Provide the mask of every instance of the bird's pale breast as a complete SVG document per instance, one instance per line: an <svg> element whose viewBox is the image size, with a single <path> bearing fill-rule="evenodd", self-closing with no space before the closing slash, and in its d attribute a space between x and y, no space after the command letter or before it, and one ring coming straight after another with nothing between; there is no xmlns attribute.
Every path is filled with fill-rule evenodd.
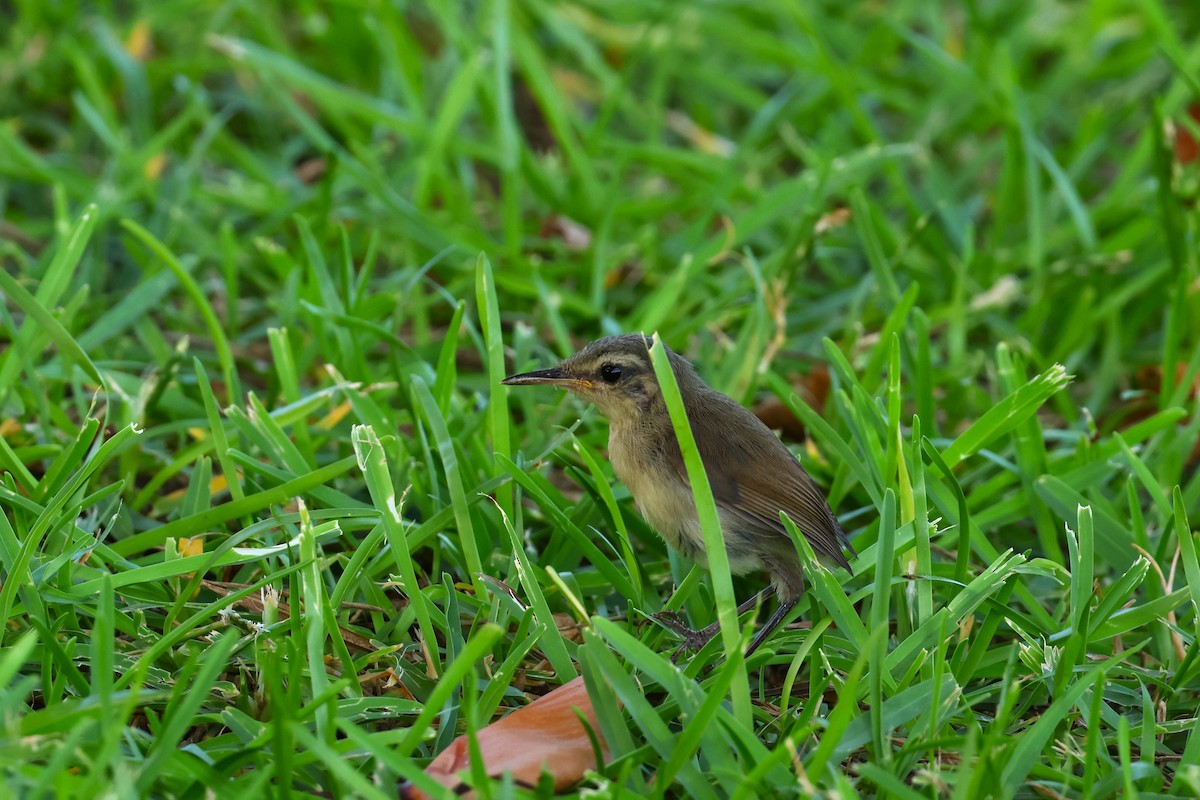
<svg viewBox="0 0 1200 800"><path fill-rule="evenodd" d="M629 490L640 513L670 547L707 569L709 565L703 536L690 486L682 482L663 460L651 458L644 447L628 447L623 443L630 438L613 431L609 443L609 456L617 477ZM758 556L739 546L747 543L738 535L730 536L731 523L725 510L718 506L731 569L734 574L741 574L764 566Z"/></svg>

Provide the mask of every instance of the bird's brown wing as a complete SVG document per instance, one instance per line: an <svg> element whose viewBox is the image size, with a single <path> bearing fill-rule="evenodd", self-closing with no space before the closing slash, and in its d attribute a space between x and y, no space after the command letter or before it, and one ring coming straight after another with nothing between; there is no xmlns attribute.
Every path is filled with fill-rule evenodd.
<svg viewBox="0 0 1200 800"><path fill-rule="evenodd" d="M688 407L694 436L717 503L723 514L731 516L752 531L787 540L788 534L779 519L779 511L785 511L805 536L817 554L849 569L843 547L850 545L819 488L784 444L749 411L731 399L710 390ZM712 435L704 430L716 420L732 419L741 424L734 428L761 434L753 436ZM673 465L682 479L687 480L685 465L677 448L673 448Z"/></svg>

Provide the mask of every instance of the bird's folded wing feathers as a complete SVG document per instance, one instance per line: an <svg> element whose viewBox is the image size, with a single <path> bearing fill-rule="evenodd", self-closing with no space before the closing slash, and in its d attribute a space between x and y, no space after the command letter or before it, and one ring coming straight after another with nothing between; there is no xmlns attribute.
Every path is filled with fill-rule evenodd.
<svg viewBox="0 0 1200 800"><path fill-rule="evenodd" d="M785 511L806 538L817 555L831 559L841 566L850 567L842 548L848 545L845 535L818 488L786 446L767 430L768 436L757 440L758 444L702 435L693 423L693 432L717 504L725 514L730 514L762 532L787 538L787 532L779 519L779 511ZM743 414L758 425L762 425L750 412L730 399L713 393L721 405L727 406L725 413ZM670 449L673 465L682 479L687 482L686 468L677 446ZM695 419L693 408L688 410L690 418Z"/></svg>
<svg viewBox="0 0 1200 800"><path fill-rule="evenodd" d="M807 477L788 475L785 481L776 476L777 483L767 488L747 481L739 483L740 503L728 509L749 525L754 525L765 533L776 533L785 538L787 533L779 518L779 512L784 511L804 535L817 555L831 559L841 566L850 567L843 552L844 534L818 491Z"/></svg>

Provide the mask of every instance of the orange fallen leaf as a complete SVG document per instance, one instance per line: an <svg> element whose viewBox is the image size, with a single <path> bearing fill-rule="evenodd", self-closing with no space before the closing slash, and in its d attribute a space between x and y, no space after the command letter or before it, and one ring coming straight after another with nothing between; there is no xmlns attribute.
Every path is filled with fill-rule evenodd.
<svg viewBox="0 0 1200 800"><path fill-rule="evenodd" d="M543 772L550 774L556 791L563 791L579 782L587 770L597 768L592 742L578 714L582 715L599 740L603 759L608 760L609 753L600 732L595 712L581 676L480 730L476 736L487 774L493 778L510 772L518 786L536 786ZM471 767L468 741L465 735L459 737L428 765L426 774L465 797L475 797L458 775ZM402 799L423 800L429 796L413 786L406 786L401 793Z"/></svg>

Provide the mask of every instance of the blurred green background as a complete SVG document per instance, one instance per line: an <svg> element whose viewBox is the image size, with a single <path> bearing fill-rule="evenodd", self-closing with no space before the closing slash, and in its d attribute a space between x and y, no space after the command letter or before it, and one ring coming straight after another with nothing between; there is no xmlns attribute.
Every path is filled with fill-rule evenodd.
<svg viewBox="0 0 1200 800"><path fill-rule="evenodd" d="M938 381L949 389L978 370L991 344L1005 339L1045 360L1090 364L1085 397L1096 412L1111 403L1132 366L1159 362L1163 320L1174 286L1155 193L1153 106L1180 125L1191 91L1186 75L1196 16L1190 3L665 3L299 3L11 4L3 54L3 202L8 261L35 277L58 218L96 201L101 233L75 274L100 306L110 306L157 266L131 252L114 221L130 216L195 264L196 277L229 292L239 346L263 341L261 319L308 327L322 324L303 308L294 213L303 215L331 253L343 230L355 261L377 252L374 274L348 311L422 346L463 291L461 266L486 251L497 269L505 321L528 320L559 353L601 330L657 328L682 347L692 333L736 327L761 285L782 281L789 350L812 352L821 334L852 342L871 331L912 281L958 375ZM1129 357L1138 363L1110 364L1102 357L1114 334ZM186 312L167 328L183 333L199 319ZM418 271L447 247L452 249L417 279Z"/></svg>

